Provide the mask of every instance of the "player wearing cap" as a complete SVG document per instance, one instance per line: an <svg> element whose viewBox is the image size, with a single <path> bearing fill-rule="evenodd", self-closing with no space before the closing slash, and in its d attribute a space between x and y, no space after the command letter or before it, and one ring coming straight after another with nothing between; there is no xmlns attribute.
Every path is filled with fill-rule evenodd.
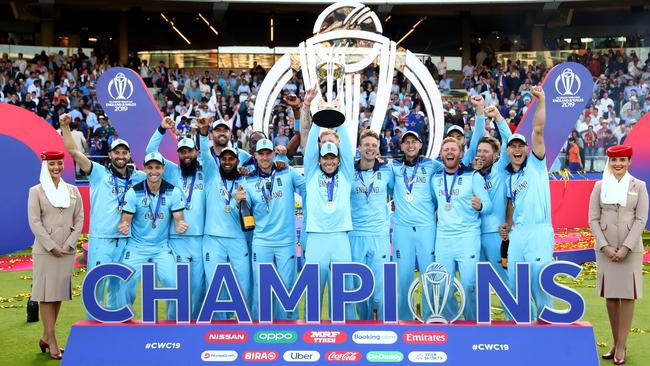
<svg viewBox="0 0 650 366"><path fill-rule="evenodd" d="M222 150L227 147L231 146L230 142L231 138L231 127L230 123L225 121L222 119L218 119L212 123L212 132L211 132L213 144L210 152L217 164L219 164L218 159ZM241 166L249 161L252 156L242 149L235 149L239 162L239 166Z"/></svg>
<svg viewBox="0 0 650 366"><path fill-rule="evenodd" d="M475 290L476 276L476 264L479 260L481 248L481 220L478 214L490 214L492 207L485 185L485 181L481 175L470 167L464 167L460 163L463 153L462 146L459 141L452 137L448 137L443 140L440 155L445 169L435 173L431 181L431 185L437 204L437 221L435 262L442 264L451 278L455 277L457 268L460 275L460 279L466 299L466 305L463 312L465 320L476 320L476 294ZM455 315L456 304L455 299L452 295L449 306L445 307L444 315L448 320Z"/></svg>
<svg viewBox="0 0 650 366"><path fill-rule="evenodd" d="M489 261L504 283L508 283L506 270L502 267L500 250L502 238L499 234L499 227L505 220L507 200L506 196L505 167L509 161L506 150L507 141L512 134L505 120L501 115L496 107L490 106L485 111L486 115L496 121L496 125L498 129L501 142L492 137L483 137L479 142L476 152L476 168L485 180L485 185L492 204L492 211L488 214L481 212L481 260ZM485 128L485 117L477 115L475 133L483 135ZM508 312L504 309L506 316L510 317Z"/></svg>
<svg viewBox="0 0 650 366"><path fill-rule="evenodd" d="M331 142L325 142L319 147L318 141L322 128L314 124L309 134L305 152L304 164L306 188L306 203L312 219L308 220L305 228L308 233L307 242L306 263L318 263L320 267L320 277L321 301L325 287L325 283L329 281L329 267L332 262L351 262L350 244L347 232L352 230L352 224L350 204L351 183L354 175L354 168L353 151L348 133L347 126L343 125L337 129L340 142L340 147ZM353 304L346 304L346 319L352 320L356 317ZM346 281L346 287L352 287L351 281Z"/></svg>
<svg viewBox="0 0 650 366"><path fill-rule="evenodd" d="M183 138L178 143L178 153L179 161L178 165L168 159L164 160L165 165L163 179L177 187L183 195L185 203L184 217L189 226L188 231L183 234L178 234L172 224L169 229L169 244L174 254L177 263L190 263L191 307L191 320L197 320L205 292L202 247L203 233L205 222L205 178L201 166L198 161L198 153L194 141L189 138ZM167 130L175 127L172 118L166 117L162 121L160 126L153 134L146 148L146 153L157 152L160 144ZM168 319L176 318L172 308L167 307L173 311L169 314Z"/></svg>
<svg viewBox="0 0 650 366"><path fill-rule="evenodd" d="M292 288L296 273L296 245L295 204L294 193L297 189L304 190L305 186L304 179L301 174L291 167L281 170L276 169L273 162L275 158L273 143L267 139L262 139L257 142L255 157L258 166L258 170L246 178L245 189L237 192L236 196L238 204L245 199L252 205L255 222L255 227L252 245L253 296L253 316L257 318L258 312L257 294L258 274L258 267L260 263L274 263L283 281L288 288ZM298 311L282 311L277 306L274 311L274 319L297 319Z"/></svg>
<svg viewBox="0 0 650 366"><path fill-rule="evenodd" d="M145 173L137 171L127 165L131 159L129 144L121 139L114 140L111 144L109 154L110 162L109 166L103 166L88 159L75 143L70 130L70 116L65 114L60 116L59 121L64 142L67 150L81 170L88 175L90 187L90 200L91 204L88 255L88 268L91 269L100 264L115 262L120 262L128 235L121 234L117 229L125 201L125 195L129 188L145 179ZM118 306L119 280L115 278L110 278L101 282L97 287L96 297L101 303L105 298L107 308L114 309Z"/></svg>
<svg viewBox="0 0 650 366"><path fill-rule="evenodd" d="M554 233L551 221L550 192L549 180L545 154L544 132L546 119L545 102L545 95L542 87L536 86L530 89L538 102L533 121L532 146L531 155L525 136L518 134L514 134L508 139L507 152L511 162L506 168L507 172L505 180L508 203L506 221L500 228L500 234L505 237L509 235L510 243L508 251L508 271L510 290L515 292L515 271L517 262L529 262L531 274L530 280L532 293L537 316L545 306L552 306L551 298L540 288L539 275L542 268L551 262L554 248Z"/></svg>
<svg viewBox="0 0 650 366"><path fill-rule="evenodd" d="M230 262L237 278L243 296L248 299L250 295L251 277L250 257L247 243L240 224L240 212L236 205L236 191L243 188L244 178L239 175L237 168L239 162L237 151L229 146L224 148L220 151L219 166L210 154L208 144L208 120L199 119L200 133L199 141L200 147L200 157L206 181L206 211L203 244L203 257L206 283L210 284L218 263ZM224 314L220 314L217 318L223 318Z"/></svg>
<svg viewBox="0 0 650 366"><path fill-rule="evenodd" d="M393 198L395 205L393 236L393 260L397 263L398 281L398 315L400 320L408 320L413 318L408 304L408 291L414 275L416 257L420 269L424 270L434 259L436 224L434 215L435 209L435 203L430 182L434 172L443 168L440 162L419 156L423 144L419 134L413 131L408 131L402 135L401 148L405 155L402 161L394 160L391 165L395 180L395 184ZM422 310L427 311L428 307L424 306Z"/></svg>
<svg viewBox="0 0 650 366"><path fill-rule="evenodd" d="M373 309L377 309L377 319L383 319L383 263L390 261L390 211L388 205L388 195L392 193L394 182L394 175L392 170L387 164L378 162L379 135L375 132L370 130L363 130L360 135L359 146L361 157L354 165L355 173L352 183L351 206L353 230L348 233L351 246L352 261L363 263L369 266L375 275L375 288L372 298L365 302L356 304L357 314L360 320L368 320L373 318ZM360 284L355 283L355 288Z"/></svg>
<svg viewBox="0 0 650 366"><path fill-rule="evenodd" d="M474 157L476 153L476 149L483 134L476 132L478 131L475 127L475 130L471 137L469 146L465 152L466 140L465 131L461 126L453 125L446 131L445 137L453 137L461 144L464 154L461 162L463 166L467 167L471 166ZM483 122L485 118L483 114L483 96L472 96L471 101L475 108L477 123L479 118L483 118ZM480 103L480 109L476 106Z"/></svg>
<svg viewBox="0 0 650 366"><path fill-rule="evenodd" d="M144 162L145 181L137 184L128 190L124 198L125 202L120 222L117 228L122 235L131 235L125 248L123 263L131 267L135 272L122 288L125 300L132 305L135 301L136 287L141 271L141 265L145 263L156 263L156 277L164 287L176 287L176 263L171 249L168 242L170 225L173 217L176 233L181 234L186 233L188 226L183 219L183 212L185 205L182 194L179 189L162 179L164 168L164 159L161 154L154 152L146 155ZM168 320L170 315L170 307L168 302Z"/></svg>

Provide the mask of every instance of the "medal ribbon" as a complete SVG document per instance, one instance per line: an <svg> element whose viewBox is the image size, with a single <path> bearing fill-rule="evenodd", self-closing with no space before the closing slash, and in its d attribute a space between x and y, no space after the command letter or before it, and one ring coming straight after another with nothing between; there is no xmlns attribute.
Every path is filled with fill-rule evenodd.
<svg viewBox="0 0 650 366"><path fill-rule="evenodd" d="M152 218L152 225L155 225L158 218L158 214L160 210L161 204L161 198L162 192L159 191L156 206L155 213L151 208L151 202L149 198L150 195L154 194L150 193L146 182L145 183L147 198L147 206Z"/></svg>
<svg viewBox="0 0 650 366"><path fill-rule="evenodd" d="M443 178L444 182L445 197L447 203L451 203L451 200L454 187L459 173L460 168L459 170L458 170L454 173L450 189L448 189L446 174L447 175L446 171L444 174L445 174Z"/></svg>
<svg viewBox="0 0 650 366"><path fill-rule="evenodd" d="M336 176L332 176L330 180L327 184L327 188L328 202L329 203L333 202L333 197L335 182Z"/></svg>
<svg viewBox="0 0 650 366"><path fill-rule="evenodd" d="M235 185L235 183L234 179L231 186L228 190L227 181L222 176L222 181L225 188L226 188L227 198L225 201L225 206L229 206L232 198L232 192Z"/></svg>
<svg viewBox="0 0 650 366"><path fill-rule="evenodd" d="M120 197L119 190L119 185L118 178L113 174L114 189L118 197L118 207L122 207L124 205L126 192L127 192L130 187L130 184L129 179L125 179L124 187L124 191Z"/></svg>
<svg viewBox="0 0 650 366"><path fill-rule="evenodd" d="M408 177L406 171L406 166L404 166L403 173L403 177L406 188L408 194L412 194L411 193L419 165L419 159L417 159L412 173L410 179Z"/></svg>
<svg viewBox="0 0 650 366"><path fill-rule="evenodd" d="M515 204L516 198L516 193L512 188L512 178L514 174L510 174L509 179L509 191L513 205ZM523 169L520 170L520 171L516 173L518 176L516 180L516 182L518 182L522 173Z"/></svg>
<svg viewBox="0 0 650 366"><path fill-rule="evenodd" d="M189 205L191 202L193 191L195 184L196 176L196 172L192 177L192 178L189 189L189 193L187 193L187 177L183 177L183 186L186 191L186 203Z"/></svg>
<svg viewBox="0 0 650 366"><path fill-rule="evenodd" d="M366 186L363 177L363 171L359 171L359 180L360 178L362 184L367 188L365 193L366 199L366 201L369 201L370 193L371 195L374 185L375 181L376 173L371 177L371 181L369 186Z"/></svg>
<svg viewBox="0 0 650 366"><path fill-rule="evenodd" d="M276 172L274 168L273 171L270 177L270 182L266 182L266 184L263 184L261 188L262 193L263 197L266 202L267 207L270 206L270 201L272 197L273 188L275 179L275 174ZM266 187L268 184L268 193L267 195Z"/></svg>

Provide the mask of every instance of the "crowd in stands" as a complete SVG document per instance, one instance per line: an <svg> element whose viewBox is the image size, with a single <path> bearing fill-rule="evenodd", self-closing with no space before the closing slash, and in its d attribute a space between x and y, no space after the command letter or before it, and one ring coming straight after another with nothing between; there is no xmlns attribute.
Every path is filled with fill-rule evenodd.
<svg viewBox="0 0 650 366"><path fill-rule="evenodd" d="M55 55L39 54L27 60L22 54L12 60L5 53L0 60L0 101L20 106L36 113L57 129L59 114L71 113L75 138L80 148L100 162L107 154L111 141L119 136L97 100L94 89L98 76L110 67L108 58L100 59L93 54L85 55L80 48L78 53L65 57L62 51ZM196 129L195 118L209 116L227 121L232 127L233 145L247 149L247 140L252 132L253 116L257 92L267 71L256 63L248 70L195 70L168 66L162 61L155 66L131 53L126 65L141 75L146 85L156 92L162 113L175 119L177 136L192 135ZM650 81L650 60L648 56L616 50L594 54L588 50L571 54L568 60L582 63L590 70L596 83L596 87L565 148L566 163L578 161L581 170L594 170L594 159L603 156L608 146L623 143L632 128L650 108L648 89ZM534 63L527 65L509 59L506 64L498 64L493 54L482 53L480 48L462 69L463 80L453 81L447 77L447 64L443 56L436 65L429 59L425 64L436 80L444 96L445 130L455 124L463 129L469 142L473 129L475 115L467 96L483 95L486 105L497 106L514 131L532 101L531 86L538 84L548 70L545 66ZM382 156L400 156L400 136L408 130L418 131L423 136L426 150L429 125L420 97L410 81L398 71L392 81L389 110L383 118L380 148ZM272 121L266 134L276 146L286 146L299 129L299 118L294 104L287 102L295 96L302 98L304 91L300 72L296 72L282 90L272 114ZM369 66L361 75L360 129L371 126L377 96L376 92L378 69ZM487 134L497 133L489 120Z"/></svg>

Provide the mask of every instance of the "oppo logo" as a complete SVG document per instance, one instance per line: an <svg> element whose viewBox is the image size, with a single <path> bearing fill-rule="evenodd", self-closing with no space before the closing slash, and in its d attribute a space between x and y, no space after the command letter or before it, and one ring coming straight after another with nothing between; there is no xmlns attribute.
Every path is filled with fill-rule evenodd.
<svg viewBox="0 0 650 366"><path fill-rule="evenodd" d="M247 362L267 362L276 361L279 357L278 352L274 351L247 351L242 354L242 359Z"/></svg>
<svg viewBox="0 0 650 366"><path fill-rule="evenodd" d="M357 362L361 360L362 356L360 352L352 351L331 351L326 353L326 360L330 362Z"/></svg>
<svg viewBox="0 0 650 366"><path fill-rule="evenodd" d="M248 341L248 336L247 332L243 331L210 331L205 334L204 338L207 343L244 343Z"/></svg>
<svg viewBox="0 0 650 366"><path fill-rule="evenodd" d="M294 331L259 331L254 334L254 339L256 343L267 344L285 344L294 343L298 338L298 334Z"/></svg>
<svg viewBox="0 0 650 366"><path fill-rule="evenodd" d="M310 331L303 334L303 339L306 343L317 344L337 344L344 343L347 339L347 334L342 331Z"/></svg>
<svg viewBox="0 0 650 366"><path fill-rule="evenodd" d="M444 332L429 331L427 332L410 331L403 333L402 338L403 342L407 344L443 344L447 343L448 339L448 335Z"/></svg>
<svg viewBox="0 0 650 366"><path fill-rule="evenodd" d="M238 356L237 352L233 350L207 350L201 353L201 359L205 362L232 362L236 360Z"/></svg>
<svg viewBox="0 0 650 366"><path fill-rule="evenodd" d="M303 351L292 350L284 352L283 357L284 361L289 362L317 362L320 358L320 353L316 351Z"/></svg>

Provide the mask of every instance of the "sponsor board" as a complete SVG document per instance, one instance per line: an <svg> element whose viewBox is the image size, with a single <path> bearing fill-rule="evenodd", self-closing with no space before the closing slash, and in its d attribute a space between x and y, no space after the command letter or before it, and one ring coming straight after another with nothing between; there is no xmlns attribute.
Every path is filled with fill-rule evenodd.
<svg viewBox="0 0 650 366"><path fill-rule="evenodd" d="M283 353L283 357L284 361L289 362L315 362L319 361L320 357L320 352L311 350L310 351L294 350L290 350Z"/></svg>
<svg viewBox="0 0 650 366"><path fill-rule="evenodd" d="M413 351L408 354L408 358L410 362L417 363L443 363L447 361L447 355L445 352L437 351Z"/></svg>
<svg viewBox="0 0 650 366"><path fill-rule="evenodd" d="M293 331L259 331L255 333L254 338L255 342L261 344L288 344L296 342L298 338L297 332Z"/></svg>
<svg viewBox="0 0 650 366"><path fill-rule="evenodd" d="M232 362L236 360L238 356L237 352L233 350L207 350L202 352L201 356L201 360L205 362Z"/></svg>
<svg viewBox="0 0 650 366"><path fill-rule="evenodd" d="M445 332L433 331L409 331L402 334L402 341L406 344L444 344L448 342L448 337Z"/></svg>
<svg viewBox="0 0 650 366"><path fill-rule="evenodd" d="M242 359L247 362L273 362L278 360L279 356L278 352L270 350L256 350L252 351L245 351L242 355Z"/></svg>
<svg viewBox="0 0 650 366"><path fill-rule="evenodd" d="M393 363L401 362L404 357L402 353L398 351L371 351L366 354L366 360L370 362Z"/></svg>
<svg viewBox="0 0 650 366"><path fill-rule="evenodd" d="M359 344L393 344L397 342L398 338L397 334L392 331L367 331L357 331L353 333L352 338L353 342Z"/></svg>
<svg viewBox="0 0 650 366"><path fill-rule="evenodd" d="M330 362L359 362L362 358L362 353L355 351L330 351L325 354L325 359Z"/></svg>
<svg viewBox="0 0 650 366"><path fill-rule="evenodd" d="M222 330L217 331L210 331L205 334L204 338L207 343L246 343L248 340L248 333L244 331L230 330L232 331Z"/></svg>
<svg viewBox="0 0 650 366"><path fill-rule="evenodd" d="M326 331L319 330L317 331L309 331L304 333L303 338L304 342L311 344L337 344L344 343L347 339L347 335L345 332L336 330Z"/></svg>

